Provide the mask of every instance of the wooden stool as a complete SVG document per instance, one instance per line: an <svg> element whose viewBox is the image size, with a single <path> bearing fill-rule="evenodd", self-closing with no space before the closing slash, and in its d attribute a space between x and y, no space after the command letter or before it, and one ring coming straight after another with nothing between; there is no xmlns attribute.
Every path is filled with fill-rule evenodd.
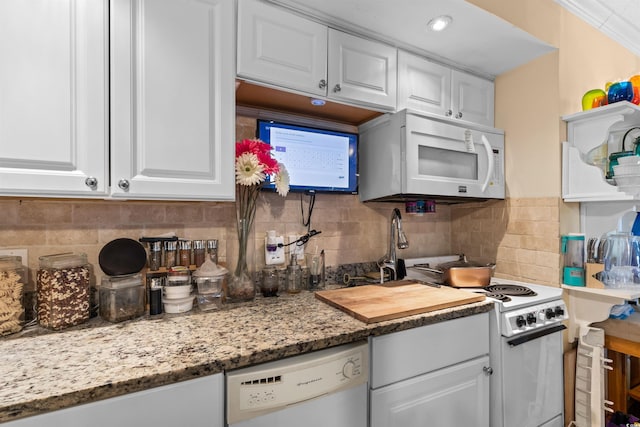
<svg viewBox="0 0 640 427"><path fill-rule="evenodd" d="M608 319L602 322L595 323L590 326L603 329L605 333L605 347L607 351L607 358L612 359L612 371L607 372L607 400L613 401L612 410L627 413L629 396L640 403L640 386L631 389L630 380L629 357L640 358L640 313L635 312L626 319Z"/></svg>

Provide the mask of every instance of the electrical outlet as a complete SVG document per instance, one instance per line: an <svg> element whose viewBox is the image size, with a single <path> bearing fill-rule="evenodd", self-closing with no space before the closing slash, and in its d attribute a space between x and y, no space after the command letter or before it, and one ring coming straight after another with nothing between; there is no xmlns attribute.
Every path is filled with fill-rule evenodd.
<svg viewBox="0 0 640 427"><path fill-rule="evenodd" d="M20 256L22 261L23 266L28 264L28 249L18 248L13 249L7 248L0 248L0 256Z"/></svg>
<svg viewBox="0 0 640 427"><path fill-rule="evenodd" d="M300 246L293 242L295 242L301 236L294 235L290 235L288 236L290 247L289 245L290 251L290 256L293 254L297 255L296 256L296 261L300 261L304 260L304 250L305 246L304 245L300 245Z"/></svg>

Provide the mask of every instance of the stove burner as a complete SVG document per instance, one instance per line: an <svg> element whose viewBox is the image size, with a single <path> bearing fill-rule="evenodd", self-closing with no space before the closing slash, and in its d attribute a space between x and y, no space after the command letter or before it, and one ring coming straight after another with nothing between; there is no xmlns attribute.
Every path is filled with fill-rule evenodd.
<svg viewBox="0 0 640 427"><path fill-rule="evenodd" d="M531 296L535 296L538 294L531 289L527 287L518 285L504 284L497 283L484 288L490 293L496 293L504 295L513 296L524 296L526 297Z"/></svg>
<svg viewBox="0 0 640 427"><path fill-rule="evenodd" d="M494 292L490 292L485 294L486 297L495 299L502 302L510 302L511 298L508 296L501 293Z"/></svg>

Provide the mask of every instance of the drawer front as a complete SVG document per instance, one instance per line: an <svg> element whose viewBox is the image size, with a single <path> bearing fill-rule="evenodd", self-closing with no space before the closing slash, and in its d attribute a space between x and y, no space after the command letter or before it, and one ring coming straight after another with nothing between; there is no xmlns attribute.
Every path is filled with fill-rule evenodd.
<svg viewBox="0 0 640 427"><path fill-rule="evenodd" d="M482 314L451 320L377 337L371 338L371 369L370 382L373 389L475 358L489 353L489 313Z"/></svg>

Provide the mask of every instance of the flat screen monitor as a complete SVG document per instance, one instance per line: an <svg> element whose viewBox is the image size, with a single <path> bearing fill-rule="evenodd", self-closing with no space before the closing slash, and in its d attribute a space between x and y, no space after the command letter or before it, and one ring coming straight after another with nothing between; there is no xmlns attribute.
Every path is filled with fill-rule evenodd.
<svg viewBox="0 0 640 427"><path fill-rule="evenodd" d="M357 194L357 153L358 135L354 133L343 132L264 120L258 120L257 137L273 147L272 154L279 162L285 165L290 177L290 191L297 192L329 192L336 193ZM275 185L271 180L264 188L275 190Z"/></svg>

